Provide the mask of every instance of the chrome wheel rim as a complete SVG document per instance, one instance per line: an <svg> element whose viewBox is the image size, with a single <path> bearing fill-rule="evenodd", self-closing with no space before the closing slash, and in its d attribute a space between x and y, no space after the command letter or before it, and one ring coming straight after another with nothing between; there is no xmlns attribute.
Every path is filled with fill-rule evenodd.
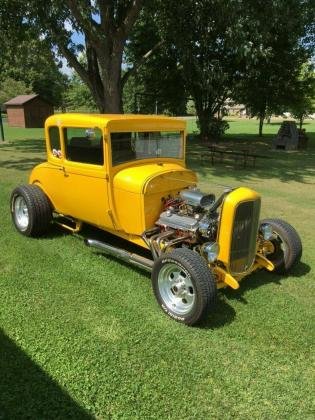
<svg viewBox="0 0 315 420"><path fill-rule="evenodd" d="M18 227L21 231L25 231L27 228L29 224L29 215L27 205L24 198L21 196L17 196L14 202L14 216L16 223Z"/></svg>
<svg viewBox="0 0 315 420"><path fill-rule="evenodd" d="M175 263L166 263L161 269L158 276L158 284L159 292L165 306L174 313L180 316L187 315L192 309L195 303L196 298L194 285L192 283L190 275Z"/></svg>

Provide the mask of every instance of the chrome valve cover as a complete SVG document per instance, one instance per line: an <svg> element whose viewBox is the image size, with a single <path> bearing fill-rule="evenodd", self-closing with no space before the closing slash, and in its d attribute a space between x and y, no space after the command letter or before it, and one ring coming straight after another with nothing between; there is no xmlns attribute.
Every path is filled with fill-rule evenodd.
<svg viewBox="0 0 315 420"><path fill-rule="evenodd" d="M169 211L166 211L162 212L159 219L156 223L157 225L162 226L166 226L170 227L174 229L179 229L185 231L195 232L198 228L199 224L198 220L192 217L179 215L174 213L172 213Z"/></svg>

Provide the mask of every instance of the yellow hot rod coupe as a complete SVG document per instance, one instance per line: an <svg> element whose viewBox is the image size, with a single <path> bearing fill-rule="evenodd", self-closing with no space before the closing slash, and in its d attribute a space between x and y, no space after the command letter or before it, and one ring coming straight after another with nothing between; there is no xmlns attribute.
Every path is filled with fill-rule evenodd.
<svg viewBox="0 0 315 420"><path fill-rule="evenodd" d="M13 222L18 231L27 236L39 236L46 232L52 222L62 218L64 227L74 232L80 231L83 221L127 240L150 251L151 258L93 239L86 239L87 244L152 272L152 282L153 290L159 304L166 313L176 320L189 325L196 324L206 317L215 304L217 289L228 286L237 289L242 278L260 268L285 274L301 258L302 248L300 239L294 228L284 221L277 219L259 220L261 200L258 193L245 187L224 190L218 198L211 194L201 192L197 187L197 179L195 173L185 167L185 145L186 125L183 120L162 116L75 114L59 114L48 118L45 125L47 161L36 166L31 173L28 185L20 186L13 191L11 198L11 210Z"/></svg>

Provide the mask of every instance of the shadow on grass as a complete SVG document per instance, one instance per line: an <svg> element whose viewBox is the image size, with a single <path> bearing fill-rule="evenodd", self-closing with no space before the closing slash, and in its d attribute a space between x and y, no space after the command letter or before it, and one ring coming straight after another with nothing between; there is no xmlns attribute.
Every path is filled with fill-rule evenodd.
<svg viewBox="0 0 315 420"><path fill-rule="evenodd" d="M280 275L275 273L270 273L263 270L260 270L250 276L242 281L238 290L233 290L229 288L223 289L222 292L227 299L231 300L235 299L247 305L247 302L243 295L249 290L253 290L267 284L273 283L279 285L289 276L284 275ZM289 274L290 277L294 277L298 278L304 276L311 271L311 267L309 265L302 262L300 262L294 267L293 267Z"/></svg>
<svg viewBox="0 0 315 420"><path fill-rule="evenodd" d="M38 238L39 240L43 239L47 240L52 240L58 237L65 237L63 236L71 235L71 232L70 232L54 223L52 223L52 224L50 227L48 232L44 234L44 236Z"/></svg>
<svg viewBox="0 0 315 420"><path fill-rule="evenodd" d="M15 150L21 152L29 153L30 152L44 152L46 148L45 142L44 139L32 139L24 138L26 139L21 139L13 141L6 142L3 144L0 143L0 150L3 149L7 151L11 151Z"/></svg>
<svg viewBox="0 0 315 420"><path fill-rule="evenodd" d="M77 236L79 240L90 239L95 239L130 252L140 255L149 259L153 259L150 251L143 248L123 239L89 225L83 225L83 229ZM236 314L234 309L226 302L226 300L219 296L219 298L215 308L209 319L199 327L213 329L222 327L227 324L231 323L234 319ZM146 270L136 266L115 256L104 253L97 249L93 248L89 250L87 246L87 252L94 252L97 256L102 256L105 260L114 261L126 268L126 270L131 269L137 273L147 281L151 289L151 274ZM46 238L52 239L55 237L66 234L68 233L58 226L54 225ZM153 298L153 291L152 293L152 300Z"/></svg>
<svg viewBox="0 0 315 420"><path fill-rule="evenodd" d="M255 167L251 161L245 169L243 166L243 157L229 158L225 158L222 162L217 158L212 166L211 159L209 150L207 146L193 137L188 141L188 166L202 177L209 175L220 177L230 176L239 182L244 182L249 181L254 178L263 179L269 179L276 178L283 182L295 181L306 184L314 184L307 179L315 175L315 148L312 143L315 133L308 133L309 137L309 147L305 150L290 151L276 150L272 149L272 135L267 135L262 138L252 135L240 134L236 135L226 136L221 140L222 144L235 151L240 150L245 147L249 147L253 153L268 157L268 159L261 158L257 158Z"/></svg>
<svg viewBox="0 0 315 420"><path fill-rule="evenodd" d="M82 229L79 235L82 239L95 239L100 241L105 242L115 247L121 248L132 253L135 253L150 259L152 259L152 256L149 250L135 244L124 239L102 230L86 224L84 224Z"/></svg>
<svg viewBox="0 0 315 420"><path fill-rule="evenodd" d="M244 297L244 295L247 291L252 290L267 284L274 283L280 285L282 281L285 281L286 276L271 273L261 270L244 279L241 283L239 290L233 290L230 288L224 288L219 291L218 302L210 316L204 323L199 326L199 328L210 329L214 329L222 327L233 322L236 316L236 311L227 303L231 300L236 300L246 305L247 301ZM311 267L303 262L301 262L295 266L290 273L290 277L302 277L311 271Z"/></svg>
<svg viewBox="0 0 315 420"><path fill-rule="evenodd" d="M233 290L229 288L221 289L218 294L218 301L209 318L199 325L199 328L208 329L216 329L232 323L236 316L235 309L228 304L229 300L237 300L247 305L244 295L248 290L253 290L266 284L273 283L279 284L287 277L260 270L242 281L238 290ZM130 252L152 259L150 251L109 233L88 225L84 225L82 231L77 235L79 239L95 239ZM151 276L149 272L115 256L104 253L92 247L93 252L97 255L104 257L105 260L114 261L128 269L132 269L150 282ZM307 274L311 270L310 266L300 261L290 272L290 277L301 277ZM58 236L68 234L65 230L55 225L47 237L51 239Z"/></svg>
<svg viewBox="0 0 315 420"><path fill-rule="evenodd" d="M110 234L89 226L86 226L80 235L84 238L91 238L100 240L130 252L132 252L150 259L153 259L150 251ZM202 328L207 328L211 329L220 328L232 322L236 315L235 311L226 301L219 296L218 301L209 319L199 326ZM131 269L147 279L151 284L151 274L144 269L140 268L120 259L117 257L96 251L96 255L101 255L106 259L113 260L119 264L123 265L127 269ZM152 299L153 297L153 291L152 293Z"/></svg>
<svg viewBox="0 0 315 420"><path fill-rule="evenodd" d="M247 304L244 294L248 291L262 286L266 284L275 283L280 285L282 280L285 280L286 276L282 276L261 270L244 279L241 283L239 290L233 290L229 288L221 289L218 294L218 300L208 319L197 327L203 329L216 329L221 328L232 323L236 317L236 313L234 309L229 303L230 300L237 300L245 304ZM111 245L143 256L152 260L151 252L143 248L111 234L85 224L83 230L77 235L80 240L88 239L96 239L105 242ZM90 251L104 258L104 260L114 261L127 269L131 269L147 280L149 285L151 276L149 272L144 269L133 265L115 256L104 253L92 248ZM294 267L290 273L290 277L302 277L312 270L310 266L301 262ZM61 228L54 226L48 237L51 239L58 236L68 234Z"/></svg>
<svg viewBox="0 0 315 420"><path fill-rule="evenodd" d="M215 306L207 319L197 326L197 328L204 329L216 329L221 328L232 323L236 316L236 312L233 307L229 305L224 296L219 292L217 302Z"/></svg>
<svg viewBox="0 0 315 420"><path fill-rule="evenodd" d="M44 162L44 159L37 158L33 157L35 158L19 159L12 159L0 162L0 168L11 169L19 170L22 171L28 171L34 168L34 166L40 163Z"/></svg>
<svg viewBox="0 0 315 420"><path fill-rule="evenodd" d="M291 121L293 120L289 118L288 120L284 119L283 121L274 122L266 123L267 128L269 126L267 125L278 126L276 125L280 126L283 124L281 123L287 121ZM310 122L303 122L303 126L306 125L313 124ZM299 126L297 123L297 127Z"/></svg>
<svg viewBox="0 0 315 420"><path fill-rule="evenodd" d="M9 338L0 329L0 370L1 374L0 387L0 420L19 419L92 419L93 417L81 407L51 378L36 364Z"/></svg>

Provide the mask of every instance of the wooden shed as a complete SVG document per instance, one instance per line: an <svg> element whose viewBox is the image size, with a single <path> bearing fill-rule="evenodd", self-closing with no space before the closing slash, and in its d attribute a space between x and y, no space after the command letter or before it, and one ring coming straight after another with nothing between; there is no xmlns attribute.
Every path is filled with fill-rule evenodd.
<svg viewBox="0 0 315 420"><path fill-rule="evenodd" d="M47 117L54 113L53 105L49 103L43 99L37 94L33 94L29 95L20 95L8 101L4 104L6 106L8 121L8 125L13 127L34 128L39 128L44 127L44 123Z"/></svg>

